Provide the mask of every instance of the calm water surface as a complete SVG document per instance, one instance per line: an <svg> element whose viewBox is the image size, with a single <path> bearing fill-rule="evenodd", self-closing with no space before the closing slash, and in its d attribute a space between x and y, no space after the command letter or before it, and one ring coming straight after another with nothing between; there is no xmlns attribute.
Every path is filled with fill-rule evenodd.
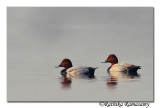
<svg viewBox="0 0 160 108"><path fill-rule="evenodd" d="M33 64L27 64L28 69L22 67L26 67L25 65L19 65L19 66L14 73L9 73L8 76L8 99L14 101L12 100L21 101L103 101L142 101L147 100L145 101L150 101L152 100L153 92L152 83L153 85L153 67L151 66L142 66L142 68L137 72L141 75L138 77L133 78L125 76L119 74L117 75L118 72L111 77L107 72L107 68L106 64L103 64L99 63L99 67L96 71L95 76L95 78L74 78L68 79L61 76L60 73L61 69L55 69L53 65L51 64L39 64L41 65ZM50 68L49 65L52 66Z"/></svg>

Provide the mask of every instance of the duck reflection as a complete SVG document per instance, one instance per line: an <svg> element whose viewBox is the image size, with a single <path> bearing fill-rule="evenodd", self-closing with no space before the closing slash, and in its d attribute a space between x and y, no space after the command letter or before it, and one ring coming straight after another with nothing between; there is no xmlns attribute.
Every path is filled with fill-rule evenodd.
<svg viewBox="0 0 160 108"><path fill-rule="evenodd" d="M62 88L70 88L71 87L72 79L71 78L67 78L66 75L64 76L62 76L61 80L60 84L61 82Z"/></svg>
<svg viewBox="0 0 160 108"><path fill-rule="evenodd" d="M121 78L125 78L130 79L139 78L140 76L137 72L133 72L132 74L132 72L128 72L114 71L109 71L107 70L108 75L109 73L110 78L107 78L107 83L106 83L108 87L113 89L117 86L119 78L120 79Z"/></svg>
<svg viewBox="0 0 160 108"><path fill-rule="evenodd" d="M115 88L115 87L118 83L118 79L115 77L110 76L112 77L108 78L107 79L107 83L106 83L109 88Z"/></svg>
<svg viewBox="0 0 160 108"><path fill-rule="evenodd" d="M61 73L62 77L61 78L61 82L60 82L62 86L62 88L70 88L71 87L72 79L67 77L65 70L62 70Z"/></svg>
<svg viewBox="0 0 160 108"><path fill-rule="evenodd" d="M61 78L61 82L60 82L62 86L62 88L70 88L71 87L72 79L73 78L79 79L77 78L83 79L81 78L86 79L95 79L95 75L86 73L85 74L81 74L74 76L69 75L71 74L67 74L67 73L64 68L61 72L62 77Z"/></svg>

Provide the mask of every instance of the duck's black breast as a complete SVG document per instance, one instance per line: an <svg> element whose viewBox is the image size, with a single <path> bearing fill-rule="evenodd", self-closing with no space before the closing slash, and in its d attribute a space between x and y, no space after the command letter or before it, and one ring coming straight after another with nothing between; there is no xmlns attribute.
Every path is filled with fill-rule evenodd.
<svg viewBox="0 0 160 108"><path fill-rule="evenodd" d="M107 69L107 72L109 73L111 66Z"/></svg>
<svg viewBox="0 0 160 108"><path fill-rule="evenodd" d="M67 73L65 69L64 68L61 72L61 75L66 75Z"/></svg>

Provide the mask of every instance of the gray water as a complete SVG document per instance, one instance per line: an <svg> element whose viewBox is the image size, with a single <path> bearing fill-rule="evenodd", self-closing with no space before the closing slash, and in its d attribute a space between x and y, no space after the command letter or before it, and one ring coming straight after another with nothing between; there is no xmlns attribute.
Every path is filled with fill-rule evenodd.
<svg viewBox="0 0 160 108"><path fill-rule="evenodd" d="M153 8L148 7L144 8L89 8L84 7L82 8L48 8L19 7L8 7L7 10L7 100L10 101L153 101L153 46ZM113 53L117 55L119 62L124 62L141 66L142 69L138 70L139 77L132 78L125 75L117 75L113 77L106 71L110 64L102 64L102 62L107 59L108 55ZM64 58L69 58L72 62L73 66L86 66L99 67L95 72L95 78L78 78L64 79L60 73L63 68L55 68L55 66L59 65Z"/></svg>

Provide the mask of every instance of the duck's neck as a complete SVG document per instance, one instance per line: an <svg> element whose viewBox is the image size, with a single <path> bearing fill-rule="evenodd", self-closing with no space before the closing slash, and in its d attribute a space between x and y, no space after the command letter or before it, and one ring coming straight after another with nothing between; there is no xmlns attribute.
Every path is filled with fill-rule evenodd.
<svg viewBox="0 0 160 108"><path fill-rule="evenodd" d="M65 71L68 71L66 70L72 67L72 65L71 65L67 66L65 66Z"/></svg>
<svg viewBox="0 0 160 108"><path fill-rule="evenodd" d="M115 63L116 65L118 62L118 60L116 61L111 63L110 69Z"/></svg>
<svg viewBox="0 0 160 108"><path fill-rule="evenodd" d="M112 63L110 67L111 67L116 63Z"/></svg>

